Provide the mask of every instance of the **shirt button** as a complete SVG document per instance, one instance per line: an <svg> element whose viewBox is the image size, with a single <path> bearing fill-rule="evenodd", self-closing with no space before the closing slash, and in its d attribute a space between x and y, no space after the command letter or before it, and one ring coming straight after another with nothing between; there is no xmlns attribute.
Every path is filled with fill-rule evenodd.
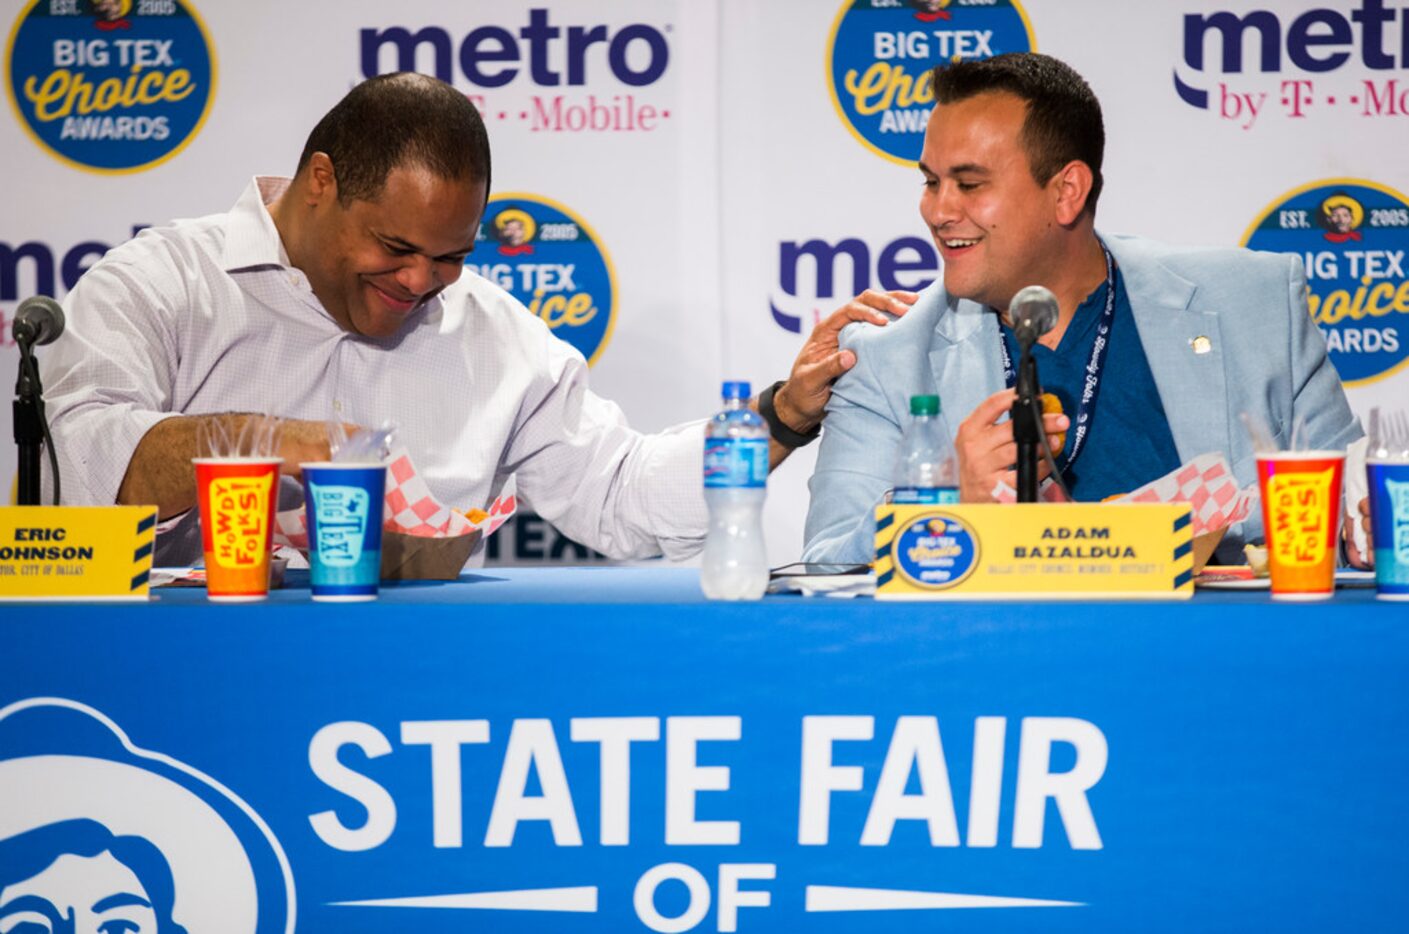
<svg viewBox="0 0 1409 934"><path fill-rule="evenodd" d="M343 410L343 406L341 401L335 400L333 404L334 411L340 414Z"/></svg>

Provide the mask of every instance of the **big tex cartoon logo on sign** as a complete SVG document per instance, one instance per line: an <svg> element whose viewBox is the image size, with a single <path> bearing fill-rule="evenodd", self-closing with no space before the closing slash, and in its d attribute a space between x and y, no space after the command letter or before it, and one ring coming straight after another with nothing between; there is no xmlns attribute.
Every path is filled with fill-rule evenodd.
<svg viewBox="0 0 1409 934"><path fill-rule="evenodd" d="M934 103L929 73L936 65L1012 52L1036 50L1036 41L1024 10L1016 0L846 0L834 23L827 53L827 75L832 98L841 119L859 141L877 155L911 168L920 155L928 116Z"/></svg>
<svg viewBox="0 0 1409 934"><path fill-rule="evenodd" d="M1409 198L1390 188L1367 180L1335 179L1316 182L1282 196L1251 225L1242 242L1249 248L1289 253L1304 261L1309 290L1308 301L1311 314L1326 339L1330 358L1343 381L1351 386L1377 381L1401 369L1409 357L1409 265Z"/></svg>
<svg viewBox="0 0 1409 934"><path fill-rule="evenodd" d="M216 68L213 48L193 6L186 0L34 0L15 23L7 49L6 86L21 125L51 154L74 167L109 173L136 171L161 163L183 148L198 133L213 100Z"/></svg>
<svg viewBox="0 0 1409 934"><path fill-rule="evenodd" d="M241 931L253 934L285 934L294 930L294 880L285 852L266 824L248 804L216 780L169 756L137 747L113 720L89 706L61 698L31 698L0 709L0 931L28 934L95 932L102 934L197 934L209 931Z"/></svg>
<svg viewBox="0 0 1409 934"><path fill-rule="evenodd" d="M591 365L596 362L609 341L615 317L616 286L610 258L604 246L585 221L564 205L530 193L503 193L490 198L477 239L476 251L465 265L510 293L550 327L556 336L575 346Z"/></svg>

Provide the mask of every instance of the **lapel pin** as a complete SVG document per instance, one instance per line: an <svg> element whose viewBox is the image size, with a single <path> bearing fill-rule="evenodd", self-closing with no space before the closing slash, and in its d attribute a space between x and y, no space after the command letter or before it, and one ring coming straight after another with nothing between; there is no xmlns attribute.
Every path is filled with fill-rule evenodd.
<svg viewBox="0 0 1409 934"><path fill-rule="evenodd" d="M1190 343L1194 353L1198 355L1208 354L1212 349L1212 341L1206 336L1201 335L1192 339Z"/></svg>

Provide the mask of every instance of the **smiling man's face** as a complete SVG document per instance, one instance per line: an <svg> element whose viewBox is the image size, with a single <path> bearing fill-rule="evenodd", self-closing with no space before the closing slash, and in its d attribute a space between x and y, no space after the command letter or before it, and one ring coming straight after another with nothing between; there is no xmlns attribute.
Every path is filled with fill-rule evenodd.
<svg viewBox="0 0 1409 934"><path fill-rule="evenodd" d="M926 183L919 207L944 261L943 275L946 291L953 296L972 300L1003 310L1014 294L1025 285L1044 281L1054 254L1053 237L1060 234L1055 185L1038 183L1033 177L1027 152L1020 139L1027 112L1027 102L1008 92L986 92L954 103L936 105L930 118L920 164Z"/></svg>
<svg viewBox="0 0 1409 934"><path fill-rule="evenodd" d="M312 227L313 254L305 260L303 269L316 295L330 314L346 331L381 340L395 335L418 307L457 279L474 242L487 193L484 181L445 179L422 167L410 165L392 169L380 194L369 200L356 199L344 206L332 195L316 206Z"/></svg>

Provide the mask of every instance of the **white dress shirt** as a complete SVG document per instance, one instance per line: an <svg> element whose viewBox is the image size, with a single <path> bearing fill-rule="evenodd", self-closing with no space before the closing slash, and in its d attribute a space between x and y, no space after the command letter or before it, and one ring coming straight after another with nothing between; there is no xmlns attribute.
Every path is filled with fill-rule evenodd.
<svg viewBox="0 0 1409 934"><path fill-rule="evenodd" d="M66 298L67 330L45 356L46 401L66 504L113 504L135 448L156 422L176 414L260 412L289 418L377 425L389 419L438 500L456 509L485 508L514 476L519 496L568 536L614 557L687 556L700 548L708 522L701 487L703 434L698 422L646 436L629 428L619 408L589 391L584 357L501 288L469 271L416 311L397 335L381 342L348 333L324 310L301 270L291 267L266 205L288 187L288 179L256 177L230 212L143 231L89 269ZM194 512L158 544L158 563L187 563L200 555ZM482 541L470 563L483 561Z"/></svg>

